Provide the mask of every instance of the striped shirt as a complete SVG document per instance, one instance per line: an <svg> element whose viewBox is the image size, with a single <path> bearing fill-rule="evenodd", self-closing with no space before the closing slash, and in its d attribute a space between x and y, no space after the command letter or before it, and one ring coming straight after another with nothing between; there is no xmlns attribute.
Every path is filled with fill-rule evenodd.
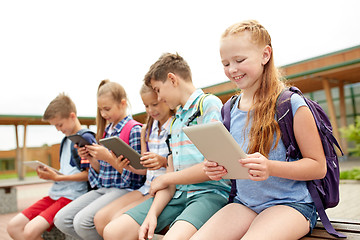
<svg viewBox="0 0 360 240"><path fill-rule="evenodd" d="M159 122L156 120L153 122L147 145L148 145L149 152L155 153L161 156L166 157L168 156L169 151L166 142L167 137L169 133L169 131L170 125L173 119L173 115L162 125L160 130L159 127ZM157 177L163 174L165 174L166 170L165 166L160 168L161 169L153 170L147 169L146 178L144 185L138 190L144 194L144 195L148 194L150 187L151 181Z"/></svg>
<svg viewBox="0 0 360 240"><path fill-rule="evenodd" d="M176 119L173 124L171 132L171 137L170 144L172 151L173 164L174 166L174 171L179 171L190 167L204 161L204 157L203 156L192 143L182 130L188 118L192 116L197 109L200 98L204 93L201 89L197 89L190 97L184 106L185 107L180 107L176 113ZM177 185L176 187L178 191L175 193L174 198L180 197L182 191L186 191L188 192L187 196L190 197L196 194L208 192L218 193L227 199L230 191L230 182L227 180L222 180L218 181L207 181L202 183L186 185ZM190 125L200 124L215 121L220 121L221 119L220 110L222 106L220 99L213 95L208 95L203 102L203 114L199 117L195 118Z"/></svg>
<svg viewBox="0 0 360 240"><path fill-rule="evenodd" d="M100 187L111 188L109 187L124 188L137 189L142 186L144 180L144 176L135 174L123 168L123 173L121 174L107 162L102 160L98 160L100 164L100 169L98 174L91 166L89 172L89 180L91 187L95 187L102 188ZM137 125L131 129L130 134L129 141L129 145L138 152L141 153L141 145L140 141L141 131L141 126ZM112 136L119 136L121 131L125 125L131 118L130 116L127 116L117 124L110 133L110 131L112 124L108 125L105 130L105 138Z"/></svg>

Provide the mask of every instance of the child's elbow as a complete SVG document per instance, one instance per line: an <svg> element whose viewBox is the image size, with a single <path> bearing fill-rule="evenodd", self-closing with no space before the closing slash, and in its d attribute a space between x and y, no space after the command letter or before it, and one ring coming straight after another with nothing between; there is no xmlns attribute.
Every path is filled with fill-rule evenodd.
<svg viewBox="0 0 360 240"><path fill-rule="evenodd" d="M325 159L323 164L321 164L321 166L318 171L319 176L318 179L321 179L325 177L327 172L327 170L326 159Z"/></svg>

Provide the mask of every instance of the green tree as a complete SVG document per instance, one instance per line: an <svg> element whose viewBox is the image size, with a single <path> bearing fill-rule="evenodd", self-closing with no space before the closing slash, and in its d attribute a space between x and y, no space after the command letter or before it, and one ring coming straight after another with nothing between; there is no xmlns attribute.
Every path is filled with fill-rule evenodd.
<svg viewBox="0 0 360 240"><path fill-rule="evenodd" d="M355 144L354 148L349 148L348 150L351 155L356 156L360 156L360 117L358 116L355 120L355 124L352 124L345 128L341 128L340 131L343 137L347 139L347 141L354 142Z"/></svg>

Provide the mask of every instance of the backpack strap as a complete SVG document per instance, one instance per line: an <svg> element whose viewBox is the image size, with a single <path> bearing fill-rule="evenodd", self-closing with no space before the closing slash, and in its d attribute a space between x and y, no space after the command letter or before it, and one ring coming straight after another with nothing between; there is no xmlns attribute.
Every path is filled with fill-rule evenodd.
<svg viewBox="0 0 360 240"><path fill-rule="evenodd" d="M185 123L186 126L189 126L192 121L193 121L198 117L202 116L203 114L203 102L205 98L206 97L213 94L206 93L201 96L198 104L197 109L188 119ZM168 156L169 155L173 154L172 153L170 145L170 141L171 137L173 123L175 122L176 118L175 116L170 124L170 126L169 133L167 137L166 142L169 152Z"/></svg>
<svg viewBox="0 0 360 240"><path fill-rule="evenodd" d="M231 114L231 110L233 107L239 95L234 95L228 100L227 100L221 109L221 114L223 121L224 126L226 127L229 132L230 132ZM236 190L237 192L236 185L236 181L235 179L231 179L231 191L230 191L228 203L232 203L233 202L236 195Z"/></svg>
<svg viewBox="0 0 360 240"><path fill-rule="evenodd" d="M234 105L236 101L239 96L240 95L233 95L223 106L221 109L221 114L223 121L224 126L226 127L228 131L230 131L231 115L231 110Z"/></svg>
<svg viewBox="0 0 360 240"><path fill-rule="evenodd" d="M196 118L201 116L202 114L203 116L203 102L205 98L206 97L212 94L206 93L201 96L198 104L197 109L192 116L189 117L185 124L187 126L189 126L191 122L195 120Z"/></svg>
<svg viewBox="0 0 360 240"><path fill-rule="evenodd" d="M134 126L139 125L141 126L142 124L133 119L130 119L123 127L120 133L119 138L123 140L125 143L129 144L130 136L130 134L131 130Z"/></svg>
<svg viewBox="0 0 360 240"><path fill-rule="evenodd" d="M293 118L291 101L291 97L295 92L289 89L285 89L279 94L276 104L276 114L277 120L281 133L281 137L283 142L286 149L286 161L289 161L290 158L294 159L301 158L301 153L296 141L295 137L293 133Z"/></svg>
<svg viewBox="0 0 360 240"><path fill-rule="evenodd" d="M176 118L174 117L170 124L169 134L168 135L165 141L167 145L169 153L168 152L168 156L172 154L172 149L171 151L170 143L172 128L174 122Z"/></svg>

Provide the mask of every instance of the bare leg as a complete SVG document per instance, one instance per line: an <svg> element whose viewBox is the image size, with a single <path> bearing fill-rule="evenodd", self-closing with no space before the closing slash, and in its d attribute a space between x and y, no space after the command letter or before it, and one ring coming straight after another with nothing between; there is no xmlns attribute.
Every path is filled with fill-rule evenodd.
<svg viewBox="0 0 360 240"><path fill-rule="evenodd" d="M285 239L283 240L297 239L301 238L309 232L309 222L301 213L294 209L288 206L279 205L279 206L270 207L259 214L252 223L250 227L242 239L264 239L265 235L267 239L271 239L278 240Z"/></svg>
<svg viewBox="0 0 360 240"><path fill-rule="evenodd" d="M196 233L197 229L190 223L186 221L176 221L170 229L166 234L163 239L166 240L185 240L189 239Z"/></svg>
<svg viewBox="0 0 360 240"><path fill-rule="evenodd" d="M29 223L29 219L24 215L21 213L18 214L10 220L7 226L7 231L10 236L15 240L21 240L25 239L24 236L24 229L27 223Z"/></svg>
<svg viewBox="0 0 360 240"><path fill-rule="evenodd" d="M121 216L122 214L138 205L143 202L150 198L151 196L149 195L147 195L135 201L130 204L129 204L114 214L112 219L110 220L113 220Z"/></svg>
<svg viewBox="0 0 360 240"><path fill-rule="evenodd" d="M37 216L28 223L25 227L24 232L24 236L26 240L31 240L42 239L41 236L42 233L50 227L50 224L41 216Z"/></svg>
<svg viewBox="0 0 360 240"><path fill-rule="evenodd" d="M115 240L119 239L126 240L137 240L139 235L138 233L140 226L133 218L126 214L124 214L112 221L105 227L103 232L103 236L105 240Z"/></svg>
<svg viewBox="0 0 360 240"><path fill-rule="evenodd" d="M118 214L117 214L120 210L121 214L125 211L122 211L123 208L139 199L143 198L143 195L138 191L132 191L115 200L109 204L104 207L95 214L94 221L96 229L100 236L103 236L103 231L106 225L113 219L114 215L120 215Z"/></svg>
<svg viewBox="0 0 360 240"><path fill-rule="evenodd" d="M253 220L257 215L254 211L240 204L233 203L225 206L213 215L194 235L191 240L225 239L232 240L239 240L245 234Z"/></svg>

